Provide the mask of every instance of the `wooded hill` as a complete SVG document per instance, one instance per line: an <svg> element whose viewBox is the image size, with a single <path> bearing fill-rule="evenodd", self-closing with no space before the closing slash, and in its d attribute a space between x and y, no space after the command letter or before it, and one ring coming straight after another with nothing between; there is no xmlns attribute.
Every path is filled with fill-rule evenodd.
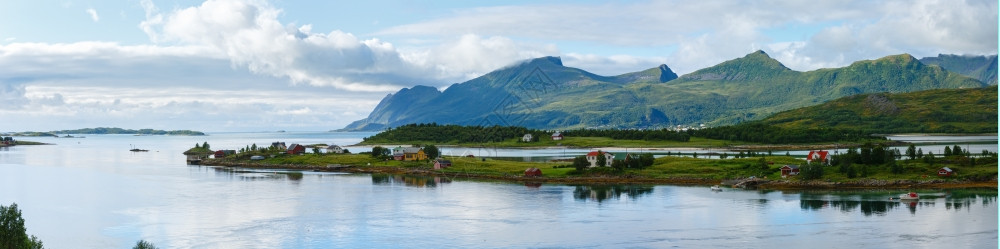
<svg viewBox="0 0 1000 249"><path fill-rule="evenodd" d="M782 112L760 121L760 123L785 128L826 128L859 130L871 133L993 133L997 131L998 110L997 85L984 88L958 89L940 89L898 94L884 93L864 94L842 98L819 105Z"/></svg>

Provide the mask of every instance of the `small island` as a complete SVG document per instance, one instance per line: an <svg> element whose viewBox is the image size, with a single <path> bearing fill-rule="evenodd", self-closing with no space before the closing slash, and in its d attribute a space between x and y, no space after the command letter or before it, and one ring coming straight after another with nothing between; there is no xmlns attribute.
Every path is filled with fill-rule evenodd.
<svg viewBox="0 0 1000 249"><path fill-rule="evenodd" d="M61 137L57 134L117 134L140 135L168 135L191 136L203 136L207 134L199 131L185 130L174 130L168 131L164 130L146 129L132 130L134 129L113 128L99 127L97 128L87 128L71 130L61 130L45 132L36 132L30 131L9 133L8 136L39 137Z"/></svg>

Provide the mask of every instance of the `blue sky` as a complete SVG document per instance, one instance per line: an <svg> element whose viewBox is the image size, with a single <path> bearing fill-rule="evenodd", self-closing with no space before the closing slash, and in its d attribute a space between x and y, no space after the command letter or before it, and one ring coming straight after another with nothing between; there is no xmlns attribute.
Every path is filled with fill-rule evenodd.
<svg viewBox="0 0 1000 249"><path fill-rule="evenodd" d="M160 1L144 0L110 1L34 1L0 1L0 93L0 115L18 120L0 127L0 131L49 130L103 126L214 131L297 130L331 130L366 116L382 97L401 88L420 84L443 88L519 61L547 55L562 57L565 65L612 76L666 64L681 75L762 49L792 69L804 71L844 66L854 61L905 53L920 57L944 54L997 54L997 1L677 1L322 1L258 0Z"/></svg>

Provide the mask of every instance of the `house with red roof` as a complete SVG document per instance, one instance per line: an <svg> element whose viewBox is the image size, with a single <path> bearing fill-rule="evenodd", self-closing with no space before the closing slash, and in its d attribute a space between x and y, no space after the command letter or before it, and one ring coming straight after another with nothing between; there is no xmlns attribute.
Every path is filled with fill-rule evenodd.
<svg viewBox="0 0 1000 249"><path fill-rule="evenodd" d="M807 157L807 162L812 163L814 162L821 163L829 165L830 164L829 157L829 153L828 151L820 150L812 150L814 151L810 151Z"/></svg>
<svg viewBox="0 0 1000 249"><path fill-rule="evenodd" d="M600 151L592 151L586 155L586 159L590 162L590 166L588 167L599 167L597 166L605 167L609 167L611 166L615 156L612 153ZM604 156L606 160L605 161L605 165L597 165L598 157L599 156Z"/></svg>

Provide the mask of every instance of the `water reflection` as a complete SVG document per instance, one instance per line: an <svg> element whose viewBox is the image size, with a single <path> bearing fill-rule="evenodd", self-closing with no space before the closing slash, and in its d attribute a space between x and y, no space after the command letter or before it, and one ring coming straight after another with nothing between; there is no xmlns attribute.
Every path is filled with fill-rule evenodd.
<svg viewBox="0 0 1000 249"><path fill-rule="evenodd" d="M637 199L642 196L648 195L652 193L653 189L653 185L576 185L574 190L573 195L576 200L587 200L601 202L611 198L619 199L623 196L633 199Z"/></svg>
<svg viewBox="0 0 1000 249"><path fill-rule="evenodd" d="M297 183L303 179L305 174L300 171L272 170L260 170L240 168L222 167L213 167L193 166L191 167L206 168L211 169L218 175L224 176L228 178L253 181L260 180L289 180Z"/></svg>
<svg viewBox="0 0 1000 249"><path fill-rule="evenodd" d="M834 194L819 192L801 194L800 209L812 211L826 209L836 209L845 213L859 210L866 216L878 215L882 216L897 208L906 208L911 214L915 214L918 209L934 207L943 200L946 210L958 211L964 208L968 208L972 205L981 202L984 207L992 205L997 201L997 189L957 189L938 192L931 192L921 193L921 200L888 200L894 195L879 191L857 192L849 194L840 193Z"/></svg>
<svg viewBox="0 0 1000 249"><path fill-rule="evenodd" d="M451 179L440 177L399 175L384 174L372 174L371 177L373 185L394 185L401 184L409 187L432 188L445 184L451 183Z"/></svg>

